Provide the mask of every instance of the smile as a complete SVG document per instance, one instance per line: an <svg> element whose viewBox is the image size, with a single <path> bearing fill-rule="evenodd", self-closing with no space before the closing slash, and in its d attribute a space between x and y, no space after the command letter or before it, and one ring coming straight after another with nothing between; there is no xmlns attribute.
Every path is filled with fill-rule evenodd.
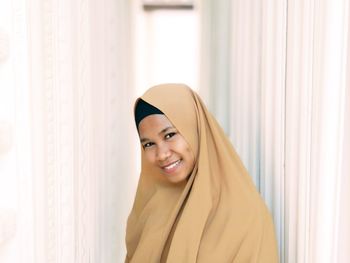
<svg viewBox="0 0 350 263"><path fill-rule="evenodd" d="M163 166L162 168L165 172L170 173L176 170L177 166L180 164L181 160L179 160L166 166Z"/></svg>

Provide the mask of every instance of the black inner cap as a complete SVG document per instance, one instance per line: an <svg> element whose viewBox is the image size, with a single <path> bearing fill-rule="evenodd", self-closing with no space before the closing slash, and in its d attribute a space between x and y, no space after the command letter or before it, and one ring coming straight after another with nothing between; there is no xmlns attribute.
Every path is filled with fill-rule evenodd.
<svg viewBox="0 0 350 263"><path fill-rule="evenodd" d="M138 129L138 127L140 122L146 117L153 114L165 114L157 108L141 99L139 99L135 108L135 122Z"/></svg>

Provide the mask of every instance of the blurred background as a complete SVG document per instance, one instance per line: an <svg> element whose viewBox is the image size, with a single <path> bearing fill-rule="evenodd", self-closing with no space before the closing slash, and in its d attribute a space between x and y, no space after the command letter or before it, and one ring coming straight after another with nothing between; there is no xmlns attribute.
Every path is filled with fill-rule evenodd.
<svg viewBox="0 0 350 263"><path fill-rule="evenodd" d="M6 0L0 2L0 263L123 262L125 255L124 237L127 217L132 205L139 174L139 147L132 114L134 100L152 85L167 82L185 83L198 92L221 124L237 150L273 215L279 246L281 262L298 263L348 262L350 255L350 6L349 0L215 0L79 0Z"/></svg>

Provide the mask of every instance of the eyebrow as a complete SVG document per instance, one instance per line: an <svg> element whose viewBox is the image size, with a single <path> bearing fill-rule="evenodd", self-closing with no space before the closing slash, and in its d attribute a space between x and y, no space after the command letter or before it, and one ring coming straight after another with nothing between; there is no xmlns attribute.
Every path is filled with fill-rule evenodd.
<svg viewBox="0 0 350 263"><path fill-rule="evenodd" d="M166 132L170 129L175 128L173 126L169 126L165 128L158 133L158 135L159 135ZM140 142L142 143L150 140L147 138L141 138Z"/></svg>

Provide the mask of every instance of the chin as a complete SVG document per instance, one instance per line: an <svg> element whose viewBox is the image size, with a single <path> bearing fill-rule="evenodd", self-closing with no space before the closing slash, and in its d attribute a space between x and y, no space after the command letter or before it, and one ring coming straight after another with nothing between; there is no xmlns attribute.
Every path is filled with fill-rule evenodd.
<svg viewBox="0 0 350 263"><path fill-rule="evenodd" d="M188 178L188 176L180 175L176 176L172 175L165 175L168 181L171 183L175 184L183 182L187 180Z"/></svg>

